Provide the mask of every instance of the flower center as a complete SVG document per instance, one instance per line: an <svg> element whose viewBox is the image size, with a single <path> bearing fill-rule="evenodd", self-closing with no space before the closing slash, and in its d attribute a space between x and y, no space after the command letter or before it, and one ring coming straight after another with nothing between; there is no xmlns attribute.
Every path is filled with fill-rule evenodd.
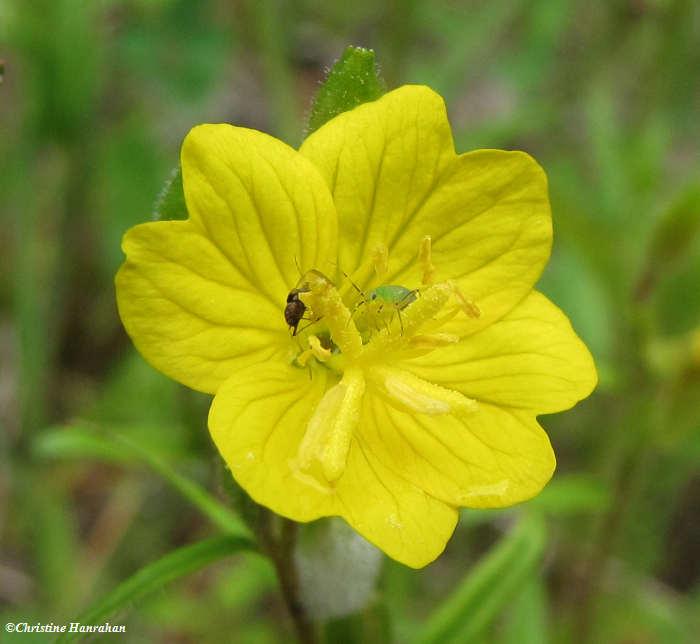
<svg viewBox="0 0 700 644"><path fill-rule="evenodd" d="M318 271L310 271L304 278L304 287L296 292L314 320L322 320L328 330L332 346L323 346L316 335L308 335L309 348L296 357L301 366L313 360L343 374L340 381L326 391L313 413L298 451L293 469L302 478L329 491L343 474L353 435L359 421L364 393L368 386L393 406L405 412L432 415L450 414L461 415L476 412L477 403L458 392L430 383L397 366L400 361L458 342L460 337L438 330L462 310L470 317L480 316L479 308L451 282L433 283L434 269L431 260L430 239L425 237L417 254L423 268L423 288L414 290L398 285L376 287L366 297L354 284L362 299L351 312L335 285ZM387 259L386 249L379 248L373 255L376 273L380 275L386 271Z"/></svg>

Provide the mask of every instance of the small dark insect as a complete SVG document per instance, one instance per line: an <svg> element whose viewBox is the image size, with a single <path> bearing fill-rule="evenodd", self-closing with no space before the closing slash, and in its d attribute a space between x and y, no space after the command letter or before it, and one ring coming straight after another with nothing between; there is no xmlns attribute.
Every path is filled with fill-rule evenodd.
<svg viewBox="0 0 700 644"><path fill-rule="evenodd" d="M304 317L307 308L303 301L299 298L299 293L305 293L310 291L309 280L312 275L316 279L321 279L329 283L331 282L323 273L312 269L303 275L300 279L295 288L290 291L287 297L284 313L285 320L287 324L292 330L292 335L296 335L298 330L298 325L302 319L310 319ZM320 317L311 318L310 325L318 321Z"/></svg>
<svg viewBox="0 0 700 644"><path fill-rule="evenodd" d="M306 306L299 297L299 293L304 292L306 289L293 288L287 296L287 303L285 307L284 314L285 320L287 324L292 330L292 335L296 335L298 326L306 310Z"/></svg>

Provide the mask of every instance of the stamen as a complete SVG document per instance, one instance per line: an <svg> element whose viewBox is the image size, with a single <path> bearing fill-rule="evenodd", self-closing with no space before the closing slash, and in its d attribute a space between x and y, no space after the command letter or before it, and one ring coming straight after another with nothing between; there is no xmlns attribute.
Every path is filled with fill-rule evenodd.
<svg viewBox="0 0 700 644"><path fill-rule="evenodd" d="M305 367L308 360L312 357L313 353L311 349L307 349L300 354L296 357L296 361L301 367Z"/></svg>
<svg viewBox="0 0 700 644"><path fill-rule="evenodd" d="M325 362L332 356L331 350L322 346L321 342L318 337L314 335L310 335L308 338L310 349L316 359L321 362Z"/></svg>
<svg viewBox="0 0 700 644"><path fill-rule="evenodd" d="M458 303L461 308L467 316L475 319L480 317L481 312L477 304L466 296L455 282L449 280L448 284L449 284Z"/></svg>
<svg viewBox="0 0 700 644"><path fill-rule="evenodd" d="M382 243L378 243L375 247L372 253L372 257L375 270L377 277L381 280L388 271L388 249L386 245Z"/></svg>
<svg viewBox="0 0 700 644"><path fill-rule="evenodd" d="M332 425L345 396L346 387L339 383L329 389L321 399L309 422L297 454L298 463L301 469L306 471L310 470L314 459L320 456L323 446L325 434Z"/></svg>
<svg viewBox="0 0 700 644"><path fill-rule="evenodd" d="M414 335L420 326L432 318L442 309L449 298L451 291L450 287L444 283L439 283L428 288L420 292L420 296L402 311L404 334L409 337Z"/></svg>
<svg viewBox="0 0 700 644"><path fill-rule="evenodd" d="M420 292L420 296L400 312L402 331L401 335L397 334L392 334L390 329L385 329L374 335L365 347L362 359L368 362L384 361L387 356L394 355L396 351L404 347L417 332L421 326L430 321L442 308L448 300L452 293L450 287L445 283L439 283Z"/></svg>
<svg viewBox="0 0 700 644"><path fill-rule="evenodd" d="M425 236L421 242L419 248L419 260L422 266L423 273L422 284L425 285L432 285L434 282L435 267L432 263L432 255L431 236Z"/></svg>
<svg viewBox="0 0 700 644"><path fill-rule="evenodd" d="M351 313L344 304L335 286L327 280L312 275L308 282L309 291L299 295L305 305L313 310L315 315L324 318L334 343L338 347L348 360L355 360L362 350L362 339L351 317Z"/></svg>
<svg viewBox="0 0 700 644"><path fill-rule="evenodd" d="M460 339L459 335L448 333L436 333L434 334L427 334L415 335L409 340L409 344L418 348L426 348L431 349L448 345L458 343Z"/></svg>
<svg viewBox="0 0 700 644"><path fill-rule="evenodd" d="M465 396L459 392L431 383L416 376L407 371L393 367L377 366L372 371L373 380L395 406L411 413L422 413L432 416L451 413L460 416L473 413L479 409L476 401Z"/></svg>
<svg viewBox="0 0 700 644"><path fill-rule="evenodd" d="M353 434L360 415L360 409L365 387L364 377L360 369L350 369L345 372L342 380L325 393L310 420L297 454L297 464L302 471L311 472L316 461L320 464L322 476L328 484L338 480L344 472Z"/></svg>
<svg viewBox="0 0 700 644"><path fill-rule="evenodd" d="M309 349L302 352L296 359L296 360L300 366L304 367L308 361L313 355L319 362L325 362L330 358L332 354L330 350L322 346L322 345L318 337L312 334L308 336Z"/></svg>
<svg viewBox="0 0 700 644"><path fill-rule="evenodd" d="M341 384L345 385L346 391L334 421L327 435L327 440L320 459L326 479L332 483L339 479L344 472L354 430L359 420L362 398L365 388L365 381L361 371L356 369L352 369L345 372Z"/></svg>

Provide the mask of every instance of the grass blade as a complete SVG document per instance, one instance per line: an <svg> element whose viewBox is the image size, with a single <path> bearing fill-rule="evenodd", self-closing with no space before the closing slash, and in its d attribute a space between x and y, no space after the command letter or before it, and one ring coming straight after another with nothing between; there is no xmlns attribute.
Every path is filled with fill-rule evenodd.
<svg viewBox="0 0 700 644"><path fill-rule="evenodd" d="M98 625L124 607L160 589L167 583L204 567L217 560L243 550L248 550L254 547L253 542L246 538L227 536L218 536L179 549L146 566L102 598L99 602L69 623L78 623L86 625ZM57 638L56 644L77 641L87 633L73 632L64 632Z"/></svg>
<svg viewBox="0 0 700 644"><path fill-rule="evenodd" d="M545 546L545 530L541 518L537 515L529 515L522 518L515 528L498 543L467 575L455 591L428 619L415 640L416 644L443 644L450 641L474 642L500 613L504 606L534 571Z"/></svg>
<svg viewBox="0 0 700 644"><path fill-rule="evenodd" d="M219 528L230 535L251 538L251 532L241 519L198 484L180 474L156 455L117 432L99 433L90 429L78 427L59 427L43 432L34 443L35 453L43 457L60 458L97 458L103 460L123 462L139 461L146 464L158 473L215 524Z"/></svg>

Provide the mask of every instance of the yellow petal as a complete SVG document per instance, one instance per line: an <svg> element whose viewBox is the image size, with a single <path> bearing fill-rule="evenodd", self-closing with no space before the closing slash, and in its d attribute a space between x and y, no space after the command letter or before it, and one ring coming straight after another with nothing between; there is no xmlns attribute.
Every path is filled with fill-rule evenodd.
<svg viewBox="0 0 700 644"><path fill-rule="evenodd" d="M277 513L297 521L308 521L323 516L336 514L336 500L332 489L325 487L308 474L302 472L296 461L300 445L314 410L321 399L326 387L326 369L316 369L311 380L307 370L295 368L287 364L273 361L259 364L236 372L219 388L209 413L209 430L218 449L236 480L255 501L270 508Z"/></svg>
<svg viewBox="0 0 700 644"><path fill-rule="evenodd" d="M406 284L420 284L423 268L416 258L415 235L430 235L432 243L432 260L437 281L453 279L461 290L478 308L481 315L469 325L472 332L486 327L512 309L534 286L549 258L552 240L552 228L546 176L540 166L526 153L495 150L480 150L460 155L442 175L438 184L422 209L417 212L406 235L398 240L389 252L398 259L394 269L386 278L389 283Z"/></svg>
<svg viewBox="0 0 700 644"><path fill-rule="evenodd" d="M329 191L318 171L306 158L282 142L258 131L223 124L196 126L187 136L182 147L181 160L185 197L192 222L215 243L237 272L271 299L283 305L287 294L300 278L299 269L303 273L311 269L327 272L336 268L337 218Z"/></svg>
<svg viewBox="0 0 700 644"><path fill-rule="evenodd" d="M577 336L564 313L540 293L533 291L530 295L503 318L489 327L452 345L438 348L428 354L407 362L403 366L418 376L447 388L456 390L471 398L522 409L532 410L535 414L552 413L570 408L578 401L588 396L597 384L597 375L592 356L585 345ZM463 336L471 332L472 321L461 315L449 323L449 331Z"/></svg>
<svg viewBox="0 0 700 644"><path fill-rule="evenodd" d="M470 327L475 330L486 327L516 305L534 285L549 257L552 236L546 177L535 161L525 153L483 150L456 156L443 100L428 87L406 86L333 119L306 140L300 151L318 166L333 194L338 212L341 268L350 274L362 262L369 263L377 248L388 248L388 271L381 282L415 288L423 283L425 267L418 254L425 235L432 237L432 260L435 281L454 279L469 298L481 308L482 316ZM365 275L357 275L361 287L367 287Z"/></svg>
<svg viewBox="0 0 700 644"><path fill-rule="evenodd" d="M406 227L434 190L442 173L455 158L452 136L442 98L425 86L404 86L385 95L377 101L364 104L333 119L307 138L299 151L318 167L331 190L338 213L340 240L340 268L351 274L363 260L370 260L378 244L390 245L391 240L404 235ZM417 252L420 238L416 236L413 253ZM389 269L393 264L394 257L389 253Z"/></svg>
<svg viewBox="0 0 700 644"><path fill-rule="evenodd" d="M136 227L125 235L123 247L128 259L117 276L117 296L121 317L138 350L159 370L190 387L212 393L234 370L265 360L291 346L283 313L287 295L299 278L299 271L335 265L337 220L330 193L315 167L292 148L260 132L226 125L205 125L194 128L183 142L182 157L183 183L190 219L185 222L157 222Z"/></svg>
<svg viewBox="0 0 700 644"><path fill-rule="evenodd" d="M548 437L531 412L498 407L485 403L479 403L478 411L458 417L451 415L437 416L404 413L376 394L367 396L366 422L361 424L361 438L376 459L402 478L449 504L477 508L505 507L528 499L537 494L552 476L555 460Z"/></svg>
<svg viewBox="0 0 700 644"><path fill-rule="evenodd" d="M337 487L337 495L341 509L340 513L359 533L394 559L414 568L421 568L436 559L443 551L456 526L458 515L456 508L437 499L422 487L397 474L391 461L385 461L374 448L373 441L367 440L365 432L360 430L353 443L348 459L346 470ZM367 418L363 415L361 425Z"/></svg>
<svg viewBox="0 0 700 644"><path fill-rule="evenodd" d="M211 393L236 370L256 362L268 360L289 342L282 310L284 296L273 302L255 289L234 268L213 242L188 221L166 221L138 225L124 235L123 249L128 258L116 276L117 303L122 321L137 348L152 365L167 375L195 389Z"/></svg>
<svg viewBox="0 0 700 644"><path fill-rule="evenodd" d="M325 369L316 369L310 382L307 371L275 362L248 368L234 374L218 391L209 415L209 428L215 443L239 484L246 489L253 499L279 514L298 521L307 521L326 515L341 515L362 535L392 557L412 567L421 567L433 560L442 552L456 525L457 511L393 472L377 459L371 446L353 436L343 476L332 487L301 468L298 459L299 449L311 418L328 384L323 377Z"/></svg>

